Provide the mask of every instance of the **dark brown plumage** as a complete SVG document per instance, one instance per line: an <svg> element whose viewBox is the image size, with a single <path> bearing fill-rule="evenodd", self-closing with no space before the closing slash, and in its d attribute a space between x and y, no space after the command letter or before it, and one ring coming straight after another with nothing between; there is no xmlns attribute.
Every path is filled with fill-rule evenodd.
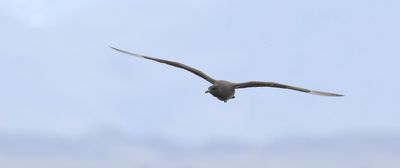
<svg viewBox="0 0 400 168"><path fill-rule="evenodd" d="M175 67L184 69L206 80L212 84L206 92L211 94L215 97L222 101L227 102L228 99L234 99L235 89L247 88L252 87L270 87L288 89L317 95L328 96L344 96L340 94L319 91L302 88L283 84L272 82L251 81L247 82L239 83L235 83L223 80L216 80L197 69L181 63L162 59L147 56L139 54L129 52L109 46L113 49L120 52L134 56L151 60L161 63L167 64Z"/></svg>

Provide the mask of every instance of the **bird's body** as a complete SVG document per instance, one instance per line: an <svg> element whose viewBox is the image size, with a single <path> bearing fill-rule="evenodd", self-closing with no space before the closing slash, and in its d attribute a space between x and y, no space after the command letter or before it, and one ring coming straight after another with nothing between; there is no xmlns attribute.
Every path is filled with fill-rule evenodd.
<svg viewBox="0 0 400 168"><path fill-rule="evenodd" d="M112 47L110 48L120 52L134 56L147 59L166 64L170 65L175 67L184 69L206 80L212 84L205 93L209 93L220 100L226 102L230 99L235 98L235 90L238 89L252 87L270 87L288 89L299 91L312 94L326 96L344 96L339 94L319 91L311 90L293 86L272 82L251 81L247 82L239 83L235 83L224 80L216 80L199 70L181 63L152 57L147 56L133 53L122 50Z"/></svg>
<svg viewBox="0 0 400 168"><path fill-rule="evenodd" d="M215 97L222 101L227 102L227 100L234 98L235 92L235 84L228 81L222 80L218 80L211 86L210 86L206 92L211 94Z"/></svg>

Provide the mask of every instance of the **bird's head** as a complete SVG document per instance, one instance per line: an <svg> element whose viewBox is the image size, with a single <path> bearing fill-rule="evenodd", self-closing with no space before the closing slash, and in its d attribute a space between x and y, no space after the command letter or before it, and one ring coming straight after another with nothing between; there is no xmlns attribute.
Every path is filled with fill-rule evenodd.
<svg viewBox="0 0 400 168"><path fill-rule="evenodd" d="M234 88L232 84L226 81L218 81L213 84L213 85L209 87L207 91L205 91L205 93L209 93L215 97L222 101L227 102L227 100L234 98L235 89Z"/></svg>
<svg viewBox="0 0 400 168"><path fill-rule="evenodd" d="M215 85L213 85L209 87L207 91L205 91L205 93L209 93L213 95L216 95L218 91L218 87Z"/></svg>

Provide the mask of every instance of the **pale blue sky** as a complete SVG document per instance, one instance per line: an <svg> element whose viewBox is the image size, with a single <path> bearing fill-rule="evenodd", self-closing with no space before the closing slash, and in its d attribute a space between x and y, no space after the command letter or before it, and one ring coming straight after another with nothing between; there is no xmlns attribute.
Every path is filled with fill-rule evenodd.
<svg viewBox="0 0 400 168"><path fill-rule="evenodd" d="M304 138L321 139L336 137L350 137L383 135L396 138L400 137L400 94L400 79L397 74L400 70L399 48L400 40L400 2L393 0L373 1L317 0L251 1L225 0L214 1L206 0L93 1L3 0L0 4L0 76L1 80L0 87L0 137L6 138L26 136L36 139L48 137L65 140L78 140L94 134L99 134L106 137L114 132L129 137L147 138L156 137L181 146L192 147L222 141L229 141L254 145L266 145L290 139ZM345 97L335 98L315 96L293 91L265 88L238 90L234 100L224 103L204 93L210 84L200 78L184 71L149 61L126 56L109 49L108 45L161 58L179 61L198 68L216 78L236 81L259 80L280 82L320 90L342 93ZM396 156L399 156L400 150L396 150Z"/></svg>

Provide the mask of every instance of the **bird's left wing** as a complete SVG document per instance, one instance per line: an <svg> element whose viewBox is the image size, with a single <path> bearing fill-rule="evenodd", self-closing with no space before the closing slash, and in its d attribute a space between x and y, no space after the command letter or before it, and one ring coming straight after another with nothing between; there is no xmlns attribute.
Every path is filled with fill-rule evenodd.
<svg viewBox="0 0 400 168"><path fill-rule="evenodd" d="M252 81L248 81L250 82L237 83L235 84L235 88L240 88L259 87L271 87L278 88L289 89L303 92L317 95L328 96L342 96L344 95L333 93L325 92L313 90L287 85L273 82L268 82Z"/></svg>

